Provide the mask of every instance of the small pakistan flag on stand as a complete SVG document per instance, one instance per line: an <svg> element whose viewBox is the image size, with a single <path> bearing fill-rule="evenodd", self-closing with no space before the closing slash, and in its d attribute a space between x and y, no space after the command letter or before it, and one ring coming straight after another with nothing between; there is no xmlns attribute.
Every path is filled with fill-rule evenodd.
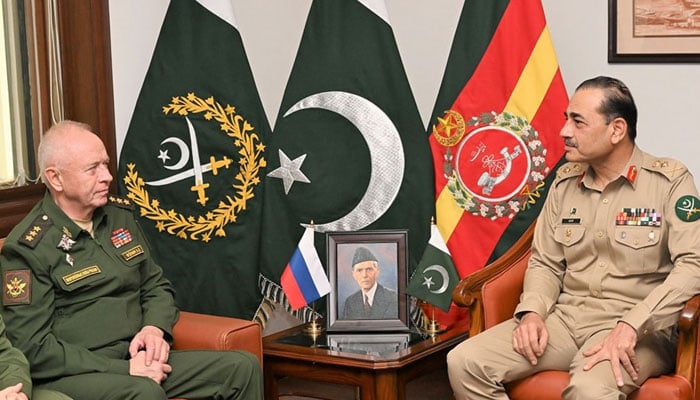
<svg viewBox="0 0 700 400"><path fill-rule="evenodd" d="M408 294L418 298L440 308L445 311L449 310L452 299L452 293L459 279L456 269L448 249L436 225L432 223L431 228L431 235L427 246L406 291Z"/></svg>

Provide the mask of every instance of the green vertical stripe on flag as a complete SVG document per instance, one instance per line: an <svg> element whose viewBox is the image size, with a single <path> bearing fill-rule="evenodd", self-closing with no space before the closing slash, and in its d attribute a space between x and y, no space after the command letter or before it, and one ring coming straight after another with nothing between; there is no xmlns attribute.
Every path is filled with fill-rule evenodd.
<svg viewBox="0 0 700 400"><path fill-rule="evenodd" d="M442 116L445 110L450 109L458 95L466 84L479 63L488 46L502 16L509 3L509 0L479 0L475 1L466 1L459 18L445 71L438 94L435 106L432 113L431 121L436 121L437 117ZM433 127L428 126L428 134Z"/></svg>
<svg viewBox="0 0 700 400"><path fill-rule="evenodd" d="M277 283L281 273L303 231L301 224L314 221L317 231L335 231L389 229L408 229L409 269L415 268L429 235L430 218L434 209L431 156L427 139L399 54L392 30L386 16L383 0L364 1L373 8L355 0L314 0L312 5L268 149L269 165L265 183L265 197L261 263L262 275ZM316 235L316 247L326 266L326 249L324 235Z"/></svg>
<svg viewBox="0 0 700 400"><path fill-rule="evenodd" d="M176 288L176 304L185 310L251 319L261 299L257 286L260 227L262 207L262 180L266 163L264 151L270 131L235 21L231 4L227 1L214 2L187 0L172 0L169 5L149 68L139 96L119 159L120 190L136 203L138 217L152 247L154 256Z"/></svg>

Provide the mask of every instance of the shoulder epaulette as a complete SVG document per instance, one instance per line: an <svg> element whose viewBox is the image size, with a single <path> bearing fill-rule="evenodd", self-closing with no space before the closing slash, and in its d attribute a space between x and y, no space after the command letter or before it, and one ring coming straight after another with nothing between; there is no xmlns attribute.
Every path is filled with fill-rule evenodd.
<svg viewBox="0 0 700 400"><path fill-rule="evenodd" d="M116 195L110 194L108 198L108 203L111 205L130 210L133 210L134 208L132 201L127 198L121 197Z"/></svg>
<svg viewBox="0 0 700 400"><path fill-rule="evenodd" d="M651 158L647 160L646 159L644 167L645 169L659 173L665 176L667 179L672 180L682 175L687 172L687 167L683 164L675 159L667 158Z"/></svg>
<svg viewBox="0 0 700 400"><path fill-rule="evenodd" d="M566 179L583 175L587 169L587 165L581 163L567 162L558 169L556 173L555 184L560 182Z"/></svg>
<svg viewBox="0 0 700 400"><path fill-rule="evenodd" d="M45 214L39 214L35 219L27 230L22 234L18 240L18 242L30 248L34 249L42 239L44 235L48 230L51 225L52 227L52 222L49 217Z"/></svg>

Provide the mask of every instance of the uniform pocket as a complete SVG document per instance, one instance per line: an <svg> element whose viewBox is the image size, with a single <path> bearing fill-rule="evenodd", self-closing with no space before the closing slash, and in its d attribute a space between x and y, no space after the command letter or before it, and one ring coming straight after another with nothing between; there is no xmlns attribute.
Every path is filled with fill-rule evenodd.
<svg viewBox="0 0 700 400"><path fill-rule="evenodd" d="M657 270L659 266L658 262L659 258L656 254L659 250L661 231L658 227L621 225L615 227L615 241L619 246L622 257L616 263L618 267L622 272L636 274L653 272Z"/></svg>
<svg viewBox="0 0 700 400"><path fill-rule="evenodd" d="M559 226L555 228L554 239L559 243L566 247L572 246L582 240L586 230L586 228L577 224L576 226Z"/></svg>

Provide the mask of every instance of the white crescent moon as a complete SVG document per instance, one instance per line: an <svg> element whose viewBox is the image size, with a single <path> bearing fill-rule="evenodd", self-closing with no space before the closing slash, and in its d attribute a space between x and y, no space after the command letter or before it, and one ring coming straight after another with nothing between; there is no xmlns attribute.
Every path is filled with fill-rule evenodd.
<svg viewBox="0 0 700 400"><path fill-rule="evenodd" d="M190 155L189 150L186 144L183 140L176 137L168 137L161 142L161 146L166 143L173 143L177 145L180 151L181 156L179 161L175 164L171 166L163 165L164 168L171 170L179 170L183 168L189 160Z"/></svg>
<svg viewBox="0 0 700 400"><path fill-rule="evenodd" d="M397 196L403 179L405 164L404 160L405 156L399 132L389 117L377 106L368 100L355 94L339 91L332 91L313 94L301 100L287 110L284 117L303 109L312 108L325 109L341 115L355 125L369 147L371 163L370 179L365 193L354 209L339 219L326 223L316 224L312 227L318 232L337 231L351 231L360 230L380 218L389 208Z"/></svg>
<svg viewBox="0 0 700 400"><path fill-rule="evenodd" d="M439 265L432 265L424 270L424 274L429 271L436 271L441 275L443 280L442 285L439 289L430 291L431 293L438 294L444 293L447 289L449 284L449 276L447 270L443 266Z"/></svg>

